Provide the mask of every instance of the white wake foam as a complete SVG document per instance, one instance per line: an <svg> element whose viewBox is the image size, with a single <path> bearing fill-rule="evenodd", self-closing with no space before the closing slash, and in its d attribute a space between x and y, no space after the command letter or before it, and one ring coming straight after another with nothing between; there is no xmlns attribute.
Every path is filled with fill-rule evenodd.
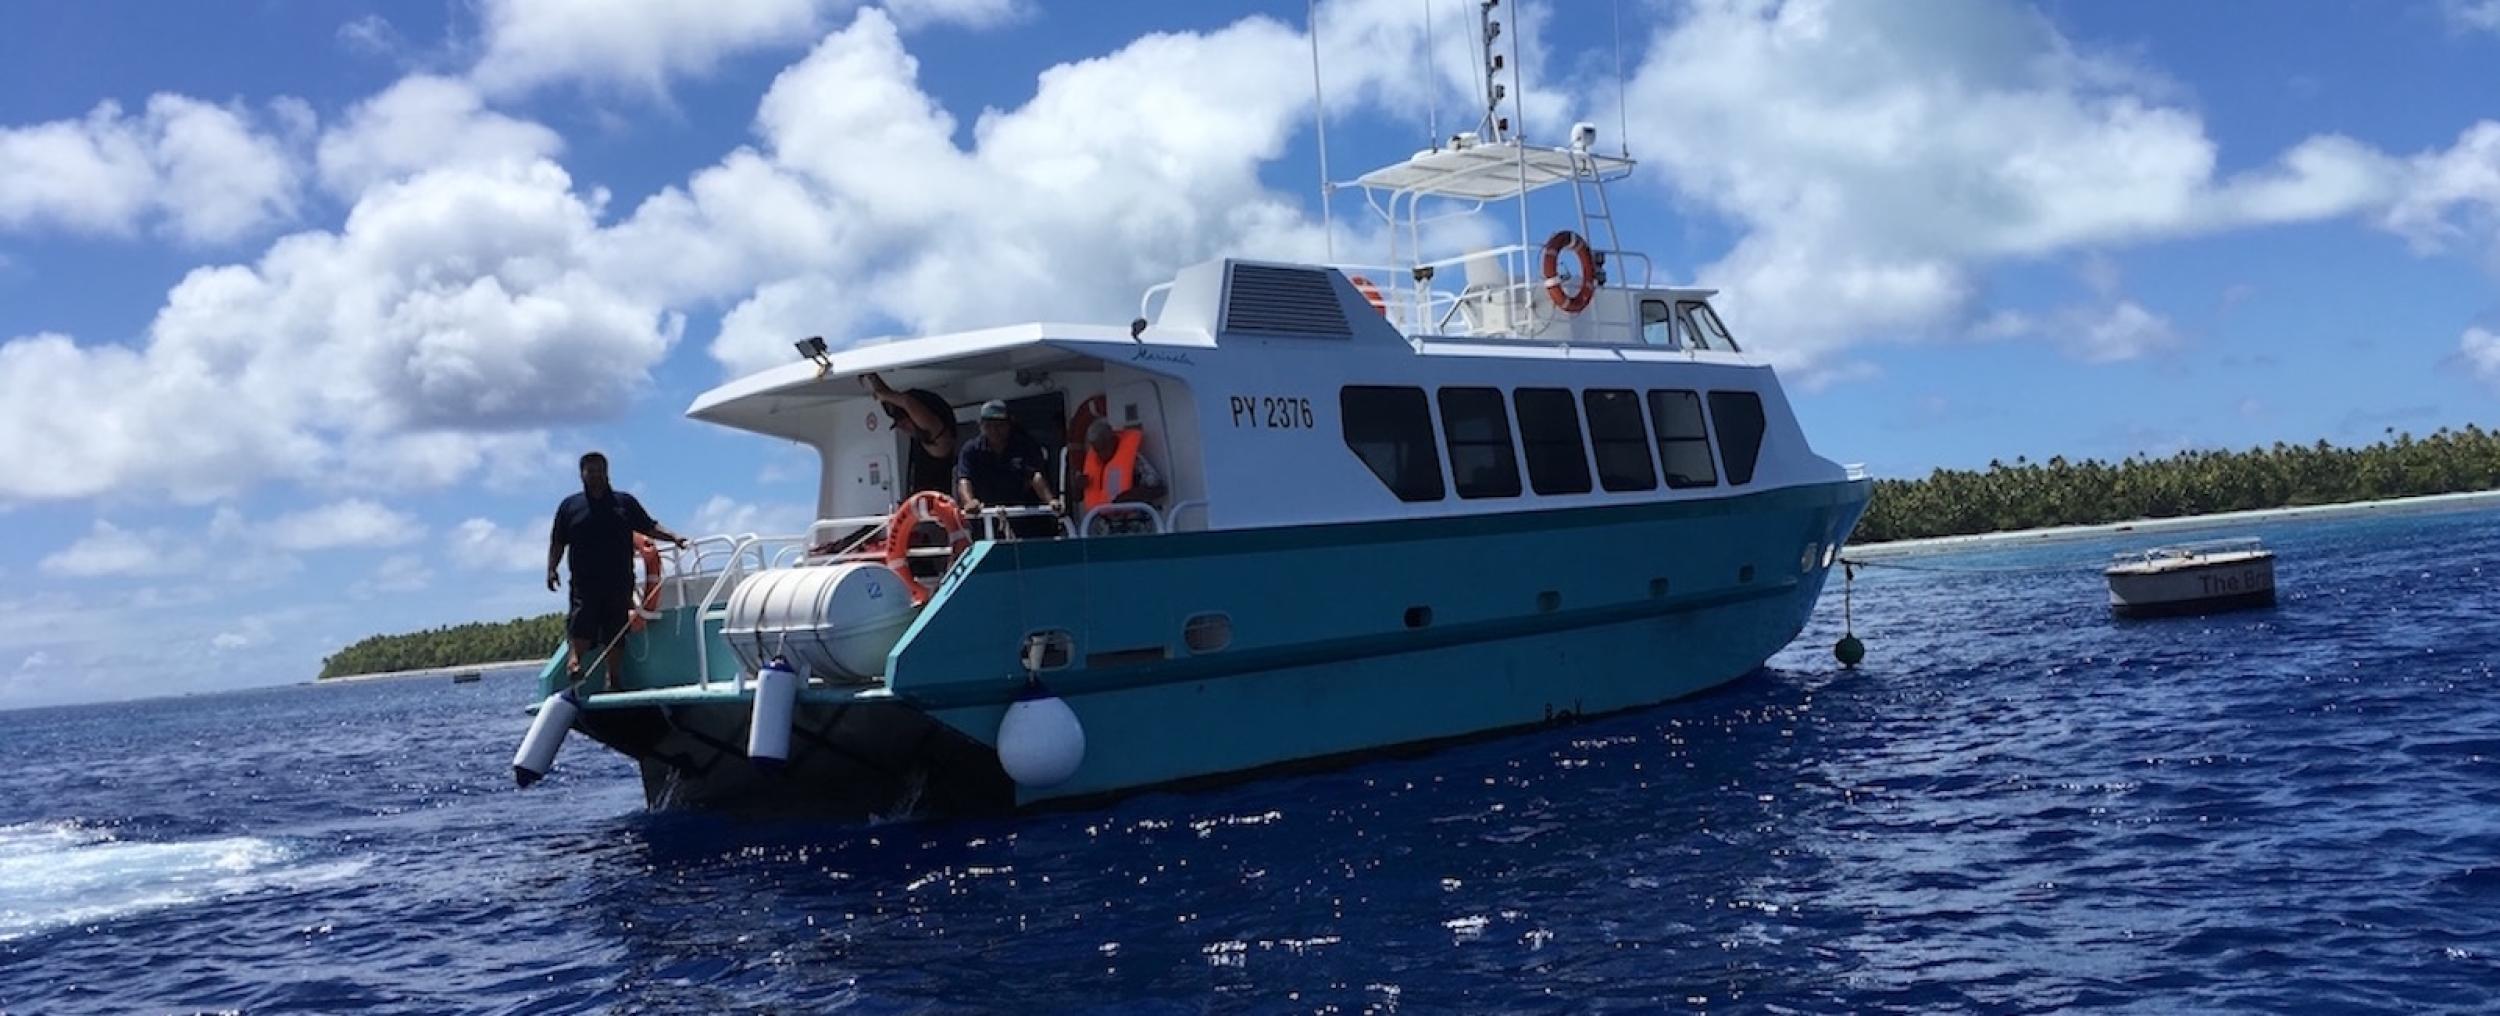
<svg viewBox="0 0 2500 1016"><path fill-rule="evenodd" d="M293 852L279 843L251 836L169 842L122 841L105 832L61 822L0 826L0 942L63 927L97 923L141 912L194 904L274 887L338 877L340 866L292 867Z"/></svg>

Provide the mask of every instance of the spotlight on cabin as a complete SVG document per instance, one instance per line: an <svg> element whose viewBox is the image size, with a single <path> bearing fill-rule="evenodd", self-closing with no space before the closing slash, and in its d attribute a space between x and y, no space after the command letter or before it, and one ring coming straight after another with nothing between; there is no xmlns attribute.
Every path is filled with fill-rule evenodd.
<svg viewBox="0 0 2500 1016"><path fill-rule="evenodd" d="M825 341L820 337L813 336L793 344L801 356L814 362L819 367L820 371L829 370L831 363L829 354Z"/></svg>

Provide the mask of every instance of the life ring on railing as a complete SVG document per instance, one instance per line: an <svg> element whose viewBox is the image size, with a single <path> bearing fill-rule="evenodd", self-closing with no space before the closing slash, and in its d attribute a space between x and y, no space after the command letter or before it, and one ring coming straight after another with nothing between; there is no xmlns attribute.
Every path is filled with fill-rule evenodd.
<svg viewBox="0 0 2500 1016"><path fill-rule="evenodd" d="M885 540L884 563L906 585L915 606L924 604L932 593L909 569L909 558L912 532L920 523L931 522L941 526L949 545L948 567L970 547L971 543L962 514L951 497L936 491L921 491L905 500L888 520Z"/></svg>
<svg viewBox="0 0 2500 1016"><path fill-rule="evenodd" d="M1095 421L1108 418L1107 400L1104 395L1097 394L1080 402L1071 415L1064 436L1064 445L1061 460L1063 471L1081 465L1084 460L1087 433ZM1060 479L1064 482L1068 479L1063 475Z"/></svg>
<svg viewBox="0 0 2500 1016"><path fill-rule="evenodd" d="M1384 296L1378 288L1364 276L1354 275L1348 278L1351 283L1373 308L1385 317L1389 314Z"/></svg>
<svg viewBox="0 0 2500 1016"><path fill-rule="evenodd" d="M633 536L634 548L642 564L644 575L643 589L629 613L626 626L628 632L643 631L648 621L659 618L662 583L662 563L656 544L647 537L638 533Z"/></svg>
<svg viewBox="0 0 2500 1016"><path fill-rule="evenodd" d="M1083 448L1087 432L1094 421L1108 418L1107 401L1104 395L1097 394L1082 401L1071 414L1067 429L1064 435L1064 444L1071 449Z"/></svg>
<svg viewBox="0 0 2500 1016"><path fill-rule="evenodd" d="M1598 285L1595 259L1588 242L1572 230L1561 230L1553 234L1543 245L1542 269L1546 293L1557 308L1567 314L1576 314L1587 308L1595 296ZM1579 264L1577 289L1567 290L1558 274L1559 256L1566 250L1571 250Z"/></svg>

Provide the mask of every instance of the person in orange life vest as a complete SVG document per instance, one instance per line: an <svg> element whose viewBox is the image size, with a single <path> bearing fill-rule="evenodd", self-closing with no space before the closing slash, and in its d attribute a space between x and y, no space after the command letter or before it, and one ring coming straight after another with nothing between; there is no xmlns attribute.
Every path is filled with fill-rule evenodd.
<svg viewBox="0 0 2500 1016"><path fill-rule="evenodd" d="M1167 493L1162 479L1142 449L1142 431L1136 428L1116 429L1106 420L1095 420L1088 429L1083 474L1083 509L1088 512L1110 503L1143 503L1159 508ZM1138 513L1107 512L1097 517L1096 532L1114 534L1149 529L1146 518Z"/></svg>

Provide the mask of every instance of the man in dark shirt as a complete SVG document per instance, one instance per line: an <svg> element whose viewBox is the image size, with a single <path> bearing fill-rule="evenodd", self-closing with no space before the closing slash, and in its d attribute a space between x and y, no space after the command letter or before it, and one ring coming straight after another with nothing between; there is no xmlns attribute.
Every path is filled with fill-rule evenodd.
<svg viewBox="0 0 2500 1016"><path fill-rule="evenodd" d="M557 566L570 548L571 597L567 628L571 649L568 671L578 683L590 657L605 652L604 690L616 691L619 657L611 645L623 630L634 605L633 535L638 533L685 548L687 541L660 527L632 495L610 488L605 455L595 451L584 454L578 462L583 492L569 496L557 508L553 522L546 577L548 590L557 589Z"/></svg>
<svg viewBox="0 0 2500 1016"><path fill-rule="evenodd" d="M870 373L863 377L895 428L909 436L910 451L904 475L907 496L924 490L947 491L950 468L958 453L955 418L948 403L934 392L918 388L902 391L891 388L878 374Z"/></svg>
<svg viewBox="0 0 2500 1016"><path fill-rule="evenodd" d="M979 433L961 444L954 472L958 499L967 515L976 514L986 507L1049 506L1056 513L1060 506L1043 471L1048 463L1039 442L1014 427L1004 402L993 400L984 404L979 415ZM1017 536L1025 538L1049 537L1059 530L1055 519L1043 516L1015 519L1010 525Z"/></svg>

